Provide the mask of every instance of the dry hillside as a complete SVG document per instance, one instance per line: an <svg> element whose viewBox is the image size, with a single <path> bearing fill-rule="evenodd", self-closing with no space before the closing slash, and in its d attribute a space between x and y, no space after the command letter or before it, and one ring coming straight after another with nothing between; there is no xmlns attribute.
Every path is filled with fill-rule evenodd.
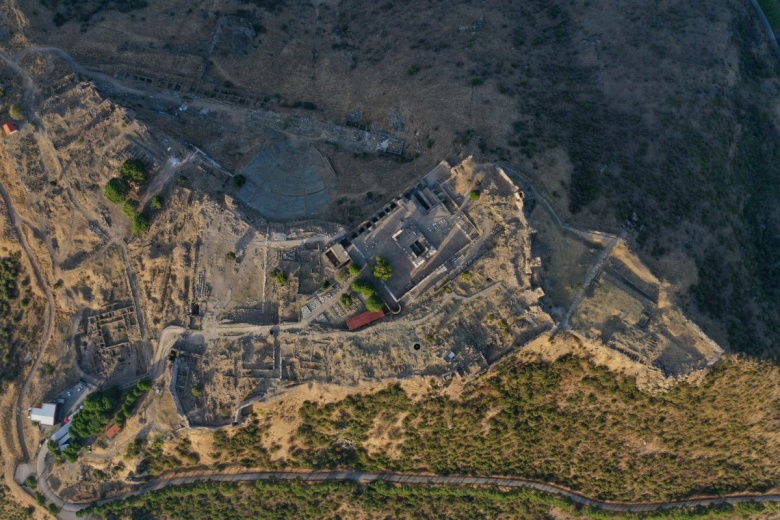
<svg viewBox="0 0 780 520"><path fill-rule="evenodd" d="M367 190L387 196L427 165L468 151L507 160L533 171L563 212L573 211L573 221L606 230L627 224L633 242L660 277L671 281L695 318L709 317L704 330L736 350L772 357L778 336L780 210L776 153L778 149L777 65L750 3L742 0L688 2L595 0L585 3L559 1L387 2L263 0L65 2L60 0L19 2L23 15L7 19L30 43L64 48L85 66L119 76L141 75L155 85L162 79L203 92L219 89L256 99L271 110L392 131L405 138L408 163L358 157L326 146L321 149L334 167L340 190L356 203ZM195 144L206 146L236 129L214 124ZM12 49L24 40L18 37L5 42ZM186 134L184 125L165 124Z"/></svg>

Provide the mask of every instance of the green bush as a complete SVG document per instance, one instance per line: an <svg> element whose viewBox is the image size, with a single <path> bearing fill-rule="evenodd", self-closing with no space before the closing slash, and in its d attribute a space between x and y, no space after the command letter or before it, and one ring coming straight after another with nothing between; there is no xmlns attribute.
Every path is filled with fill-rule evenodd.
<svg viewBox="0 0 780 520"><path fill-rule="evenodd" d="M138 213L132 218L131 223L131 230L133 234L140 235L149 230L150 224L149 220L142 214Z"/></svg>
<svg viewBox="0 0 780 520"><path fill-rule="evenodd" d="M235 186L239 188L243 186L246 182L246 179L244 175L240 174L237 174L233 176L232 181Z"/></svg>
<svg viewBox="0 0 780 520"><path fill-rule="evenodd" d="M132 219L138 214L139 202L136 200L128 199L123 203L122 210L123 214L127 216Z"/></svg>
<svg viewBox="0 0 780 520"><path fill-rule="evenodd" d="M380 297L376 294L371 295L366 301L366 307L368 311L372 312L376 312L380 311L384 307L384 303Z"/></svg>
<svg viewBox="0 0 780 520"><path fill-rule="evenodd" d="M347 293L343 294L342 294L339 300L340 304L346 309L351 307L353 303L353 299L351 295Z"/></svg>
<svg viewBox="0 0 780 520"><path fill-rule="evenodd" d="M226 260L230 262L235 262L237 258L235 252L231 251L226 253Z"/></svg>
<svg viewBox="0 0 780 520"><path fill-rule="evenodd" d="M372 270L373 275L377 278L381 280L386 281L390 279L393 274L393 270L387 259L377 255L375 264Z"/></svg>
<svg viewBox="0 0 780 520"><path fill-rule="evenodd" d="M120 168L120 173L122 178L129 182L133 182L137 184L142 185L146 183L148 179L148 173L146 167L142 161L135 159L127 159Z"/></svg>
<svg viewBox="0 0 780 520"><path fill-rule="evenodd" d="M473 201L477 201L479 200L481 196L481 192L480 191L475 189L476 190L471 190L469 193L469 198Z"/></svg>
<svg viewBox="0 0 780 520"><path fill-rule="evenodd" d="M11 105L9 109L9 114L11 118L17 121L21 121L25 119L24 106L20 103L16 103Z"/></svg>
<svg viewBox="0 0 780 520"><path fill-rule="evenodd" d="M180 186L185 186L188 180L186 176L182 175L177 178L177 184Z"/></svg>
<svg viewBox="0 0 780 520"><path fill-rule="evenodd" d="M365 296L368 297L372 295L376 292L374 285L370 281L363 279L359 279L354 281L351 285L352 290Z"/></svg>
<svg viewBox="0 0 780 520"><path fill-rule="evenodd" d="M159 194L157 194L152 197L150 205L152 209L159 210L163 208L164 206L164 198Z"/></svg>
<svg viewBox="0 0 780 520"><path fill-rule="evenodd" d="M289 282L288 277L286 273L282 270L278 270L273 273L274 280L275 279L280 286L284 286Z"/></svg>
<svg viewBox="0 0 780 520"><path fill-rule="evenodd" d="M112 178L105 186L104 191L105 197L114 204L120 204L125 201L130 191L130 186L128 182L121 178Z"/></svg>

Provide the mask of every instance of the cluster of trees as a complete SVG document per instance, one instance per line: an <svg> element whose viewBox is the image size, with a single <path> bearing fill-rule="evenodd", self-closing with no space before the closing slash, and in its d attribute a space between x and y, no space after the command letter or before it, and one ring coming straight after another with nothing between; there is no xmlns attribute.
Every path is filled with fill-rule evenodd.
<svg viewBox="0 0 780 520"><path fill-rule="evenodd" d="M114 410L118 404L121 394L119 388L115 387L108 390L95 392L87 396L84 402L83 409L76 414L71 423L69 434L71 438L68 447L60 454L70 462L75 462L86 440L104 431L111 419ZM50 449L57 455L59 450L49 445Z"/></svg>
<svg viewBox="0 0 780 520"><path fill-rule="evenodd" d="M147 379L144 379L137 382L136 386L133 391L126 395L121 410L116 415L115 422L118 426L123 427L127 419L131 417L135 403L139 400L142 395L150 389L152 385L151 381Z"/></svg>
<svg viewBox="0 0 780 520"><path fill-rule="evenodd" d="M191 444L188 438L184 437L177 440L174 445L176 455L166 452L164 436L158 434L146 449L143 448L143 441L136 439L131 445L125 455L126 459L140 455L142 459L137 468L138 473L148 472L151 476L156 477L166 472L177 470L185 465L185 460L190 466L198 463L200 459L199 454L191 449Z"/></svg>
<svg viewBox="0 0 780 520"><path fill-rule="evenodd" d="M273 467L268 450L258 441L268 429L269 425L261 423L254 417L245 427L237 430L230 436L224 430L215 431L214 436L215 458L223 458L226 454L228 459L236 461L247 467Z"/></svg>
<svg viewBox="0 0 780 520"><path fill-rule="evenodd" d="M0 380L8 379L18 376L18 369L19 357L16 350L24 346L24 342L18 341L30 329L20 324L24 318L24 313L20 309L27 307L32 300L29 277L22 279L21 284L25 292L22 298L19 278L22 272L21 257L21 252L17 251L9 256L0 259ZM0 394L3 390L0 386Z"/></svg>
<svg viewBox="0 0 780 520"><path fill-rule="evenodd" d="M13 256L0 259L0 300L13 300L17 298L19 293L17 283L17 281L21 267L19 260L21 258L19 252Z"/></svg>
<svg viewBox="0 0 780 520"><path fill-rule="evenodd" d="M352 290L362 295L366 298L365 303L367 310L373 312L377 312L384 307L384 303L377 293L374 285L369 280L359 279L354 281L351 285Z"/></svg>
<svg viewBox="0 0 780 520"><path fill-rule="evenodd" d="M322 405L306 401L298 411L302 420L286 465L321 468L354 468L372 471L428 471L440 474L504 474L555 482L596 498L611 500L678 499L697 493L718 494L739 491L764 491L775 484L774 460L780 456L780 446L760 442L772 430L771 424L754 431L754 413L771 413L771 405L759 397L780 383L780 369L773 365L730 361L718 366L698 385L682 383L663 395L640 392L634 380L570 355L552 364L514 360L469 387L457 401L434 392L413 406L401 387L395 386L371 394L353 395L341 401ZM395 442L392 455L384 450L367 451L364 446L378 420L393 425L402 417L401 425L390 433ZM229 455L235 458L252 457L253 451L265 449L260 434ZM641 448L650 441L663 450L649 455ZM346 448L337 440L348 437L355 445Z"/></svg>
<svg viewBox="0 0 780 520"><path fill-rule="evenodd" d="M140 210L138 200L128 199L133 186L140 187L148 181L148 172L144 163L136 159L127 159L120 168L120 176L110 179L104 188L104 194L107 200L114 204L122 204L122 211L131 220L131 231L135 234L143 234L149 229L150 223L148 218ZM152 198L151 205L152 209L161 209L165 203L161 195L157 194Z"/></svg>

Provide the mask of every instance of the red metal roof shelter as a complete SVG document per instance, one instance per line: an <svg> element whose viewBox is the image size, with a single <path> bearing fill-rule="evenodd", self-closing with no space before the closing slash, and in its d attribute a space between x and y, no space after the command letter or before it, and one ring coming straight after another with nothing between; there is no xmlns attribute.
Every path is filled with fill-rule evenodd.
<svg viewBox="0 0 780 520"><path fill-rule="evenodd" d="M377 312L365 312L349 318L346 322L349 331L353 331L361 327L365 326L378 320L382 318L386 314L381 310Z"/></svg>

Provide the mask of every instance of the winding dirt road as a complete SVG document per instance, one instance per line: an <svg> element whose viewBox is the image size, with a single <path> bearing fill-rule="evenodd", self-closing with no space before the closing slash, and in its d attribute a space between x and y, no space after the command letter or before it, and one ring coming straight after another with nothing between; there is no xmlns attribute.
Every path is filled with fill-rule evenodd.
<svg viewBox="0 0 780 520"><path fill-rule="evenodd" d="M381 481L409 485L489 486L496 486L512 488L526 488L563 497L579 505L591 507L613 512L630 512L635 513L680 508L704 507L727 504L731 505L748 502L780 502L780 494L752 495L739 495L719 497L703 497L694 499L668 502L649 502L645 503L602 501L591 499L571 490L551 484L526 479L505 477L456 476L444 476L396 473L374 473L347 470L343 471L236 472L203 472L154 481L138 488L137 490L95 502L103 504L160 489L167 486L188 484L205 480L231 482L241 482L263 480L300 480L310 482L338 481L377 482ZM59 499L58 505L62 506L62 512L70 515L90 505L70 503ZM56 502L58 497L47 492L50 499Z"/></svg>

